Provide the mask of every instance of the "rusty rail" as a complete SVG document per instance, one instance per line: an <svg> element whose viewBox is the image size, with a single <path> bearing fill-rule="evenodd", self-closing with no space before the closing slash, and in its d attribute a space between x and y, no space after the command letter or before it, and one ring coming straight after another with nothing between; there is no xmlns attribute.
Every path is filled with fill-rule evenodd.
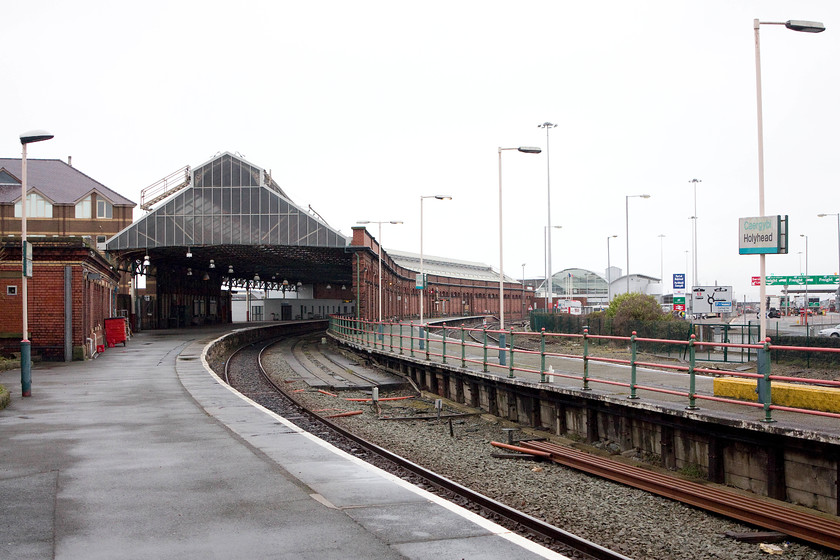
<svg viewBox="0 0 840 560"><path fill-rule="evenodd" d="M799 539L840 551L840 520L809 513L777 503L758 499L647 470L551 443L522 441L519 446L538 452L542 456L548 452L552 461L614 481L650 492L757 526L778 531Z"/></svg>

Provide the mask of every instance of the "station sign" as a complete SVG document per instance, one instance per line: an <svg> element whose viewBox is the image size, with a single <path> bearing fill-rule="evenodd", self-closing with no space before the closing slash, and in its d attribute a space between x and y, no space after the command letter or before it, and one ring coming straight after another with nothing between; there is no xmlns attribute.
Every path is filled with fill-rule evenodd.
<svg viewBox="0 0 840 560"><path fill-rule="evenodd" d="M739 254L786 254L788 250L788 216L775 215L771 216L739 218Z"/></svg>

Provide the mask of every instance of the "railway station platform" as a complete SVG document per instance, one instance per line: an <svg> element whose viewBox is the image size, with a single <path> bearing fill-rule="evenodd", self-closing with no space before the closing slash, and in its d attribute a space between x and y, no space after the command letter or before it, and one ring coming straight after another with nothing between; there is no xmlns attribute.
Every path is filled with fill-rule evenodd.
<svg viewBox="0 0 840 560"><path fill-rule="evenodd" d="M441 558L458 559L563 558L459 507L434 496L338 450L230 390L207 367L202 355L205 345L234 327L140 332L124 347L111 348L91 362L39 363L32 369L32 397L20 398L20 370L1 372L0 381L12 394L12 403L0 413L0 558L30 559L231 558L329 559L364 558Z"/></svg>

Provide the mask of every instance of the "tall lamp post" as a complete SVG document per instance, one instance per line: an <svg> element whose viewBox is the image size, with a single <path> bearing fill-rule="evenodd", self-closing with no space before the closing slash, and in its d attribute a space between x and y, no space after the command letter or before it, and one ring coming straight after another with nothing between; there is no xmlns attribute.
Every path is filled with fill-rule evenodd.
<svg viewBox="0 0 840 560"><path fill-rule="evenodd" d="M450 200L453 198L448 195L429 195L420 197L420 265L421 285L422 287L420 291L420 321L421 329L424 322L424 293L426 288L426 284L424 268L423 235L423 225L424 221L423 216L423 200L431 198L441 200Z"/></svg>
<svg viewBox="0 0 840 560"><path fill-rule="evenodd" d="M22 396L27 397L31 396L31 343L28 338L28 300L27 279L32 276L32 261L29 257L27 238L27 144L53 139L54 135L41 129L20 134L20 140L22 147L21 220L21 244L22 272L21 285L22 307L22 324L21 357L21 374Z"/></svg>
<svg viewBox="0 0 840 560"><path fill-rule="evenodd" d="M810 335L809 334L808 325L808 317L810 309L809 301L808 286L808 236L804 234L799 235L805 239L805 300L804 304L805 312L805 322L806 336Z"/></svg>
<svg viewBox="0 0 840 560"><path fill-rule="evenodd" d="M692 277L695 285L699 285L698 276L698 264L697 245L698 241L697 228L697 222L698 218L697 209L697 184L703 181L695 178L689 181L689 183L693 184L694 200L694 213L691 218L693 221L693 232L692 237L693 241L693 245L692 249L693 253L693 268Z"/></svg>
<svg viewBox="0 0 840 560"><path fill-rule="evenodd" d="M616 235L607 236L607 251L608 263L607 272L608 294L608 305L611 301L611 286L612 278L610 258L610 239L619 237Z"/></svg>
<svg viewBox="0 0 840 560"><path fill-rule="evenodd" d="M754 19L755 54L756 66L757 121L758 147L759 210L761 218L765 216L764 193L764 165L763 132L760 50L760 25L783 25L787 28L796 31L812 33L819 33L825 30L825 26L819 22L791 20L784 22L760 22L759 19ZM762 253L759 255L760 261L760 300L759 305L760 341L766 340L766 254Z"/></svg>
<svg viewBox="0 0 840 560"><path fill-rule="evenodd" d="M557 125L549 122L545 122L537 126L540 128L544 128L546 132L546 151L547 173L547 224L546 228L547 236L545 240L546 244L546 269L547 273L546 280L547 286L550 280L552 272L552 246L551 241L552 235L551 216L550 163L550 156L549 133L550 129L557 127ZM546 309L548 309L548 297L546 300Z"/></svg>
<svg viewBox="0 0 840 560"><path fill-rule="evenodd" d="M629 198L633 198L637 197L646 199L651 197L647 194L642 194L640 195L626 195L626 214L625 218L626 230L626 261L627 269L626 273L627 293L630 294L630 272L629 257L630 253L629 248L630 248L629 239Z"/></svg>
<svg viewBox="0 0 840 560"><path fill-rule="evenodd" d="M551 268L550 259L548 252L550 245L550 239L551 235L549 226L544 226L544 248L546 251L546 267L545 271L546 277L545 281L546 293L545 297L546 313L550 310L553 304L553 276ZM555 229L561 229L562 225L550 226Z"/></svg>
<svg viewBox="0 0 840 560"><path fill-rule="evenodd" d="M402 224L402 221L358 221L357 224L378 224L378 230L377 244L378 248L378 279L379 277L378 286L378 321L382 323L382 261L381 257L382 245L382 224Z"/></svg>
<svg viewBox="0 0 840 560"><path fill-rule="evenodd" d="M817 217L822 217L833 216L837 217L838 229L838 286L835 299L835 311L840 311L840 213L820 213Z"/></svg>
<svg viewBox="0 0 840 560"><path fill-rule="evenodd" d="M664 269L664 242L665 234L659 234L658 236L660 239L660 273L661 295L661 302L659 303L664 303L665 290Z"/></svg>
<svg viewBox="0 0 840 560"><path fill-rule="evenodd" d="M541 148L537 147L528 147L522 146L520 147L506 148L498 147L499 163L498 162L499 171L499 247L500 259L499 284L500 302L499 306L500 312L500 330L504 331L504 282L503 259L503 218L502 175L502 151L515 150L520 151L518 152L537 154L541 153ZM503 346L504 338L504 333L500 337L500 346Z"/></svg>

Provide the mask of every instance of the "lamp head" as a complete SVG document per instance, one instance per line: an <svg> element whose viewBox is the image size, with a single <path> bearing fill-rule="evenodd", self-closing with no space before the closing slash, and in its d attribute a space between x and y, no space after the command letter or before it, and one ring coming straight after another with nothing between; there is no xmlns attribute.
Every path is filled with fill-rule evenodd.
<svg viewBox="0 0 840 560"><path fill-rule="evenodd" d="M451 200L452 198L451 196L447 195L435 195L434 198L440 200Z"/></svg>
<svg viewBox="0 0 840 560"><path fill-rule="evenodd" d="M532 153L537 154L541 153L541 148L537 147L534 147L522 146L517 148L519 152L528 153Z"/></svg>
<svg viewBox="0 0 840 560"><path fill-rule="evenodd" d="M826 30L823 23L810 21L798 20L789 20L785 22L785 27L795 31L811 33L820 33Z"/></svg>
<svg viewBox="0 0 840 560"><path fill-rule="evenodd" d="M42 130L35 130L27 132L20 134L20 141L22 145L52 139L54 135L46 131Z"/></svg>

